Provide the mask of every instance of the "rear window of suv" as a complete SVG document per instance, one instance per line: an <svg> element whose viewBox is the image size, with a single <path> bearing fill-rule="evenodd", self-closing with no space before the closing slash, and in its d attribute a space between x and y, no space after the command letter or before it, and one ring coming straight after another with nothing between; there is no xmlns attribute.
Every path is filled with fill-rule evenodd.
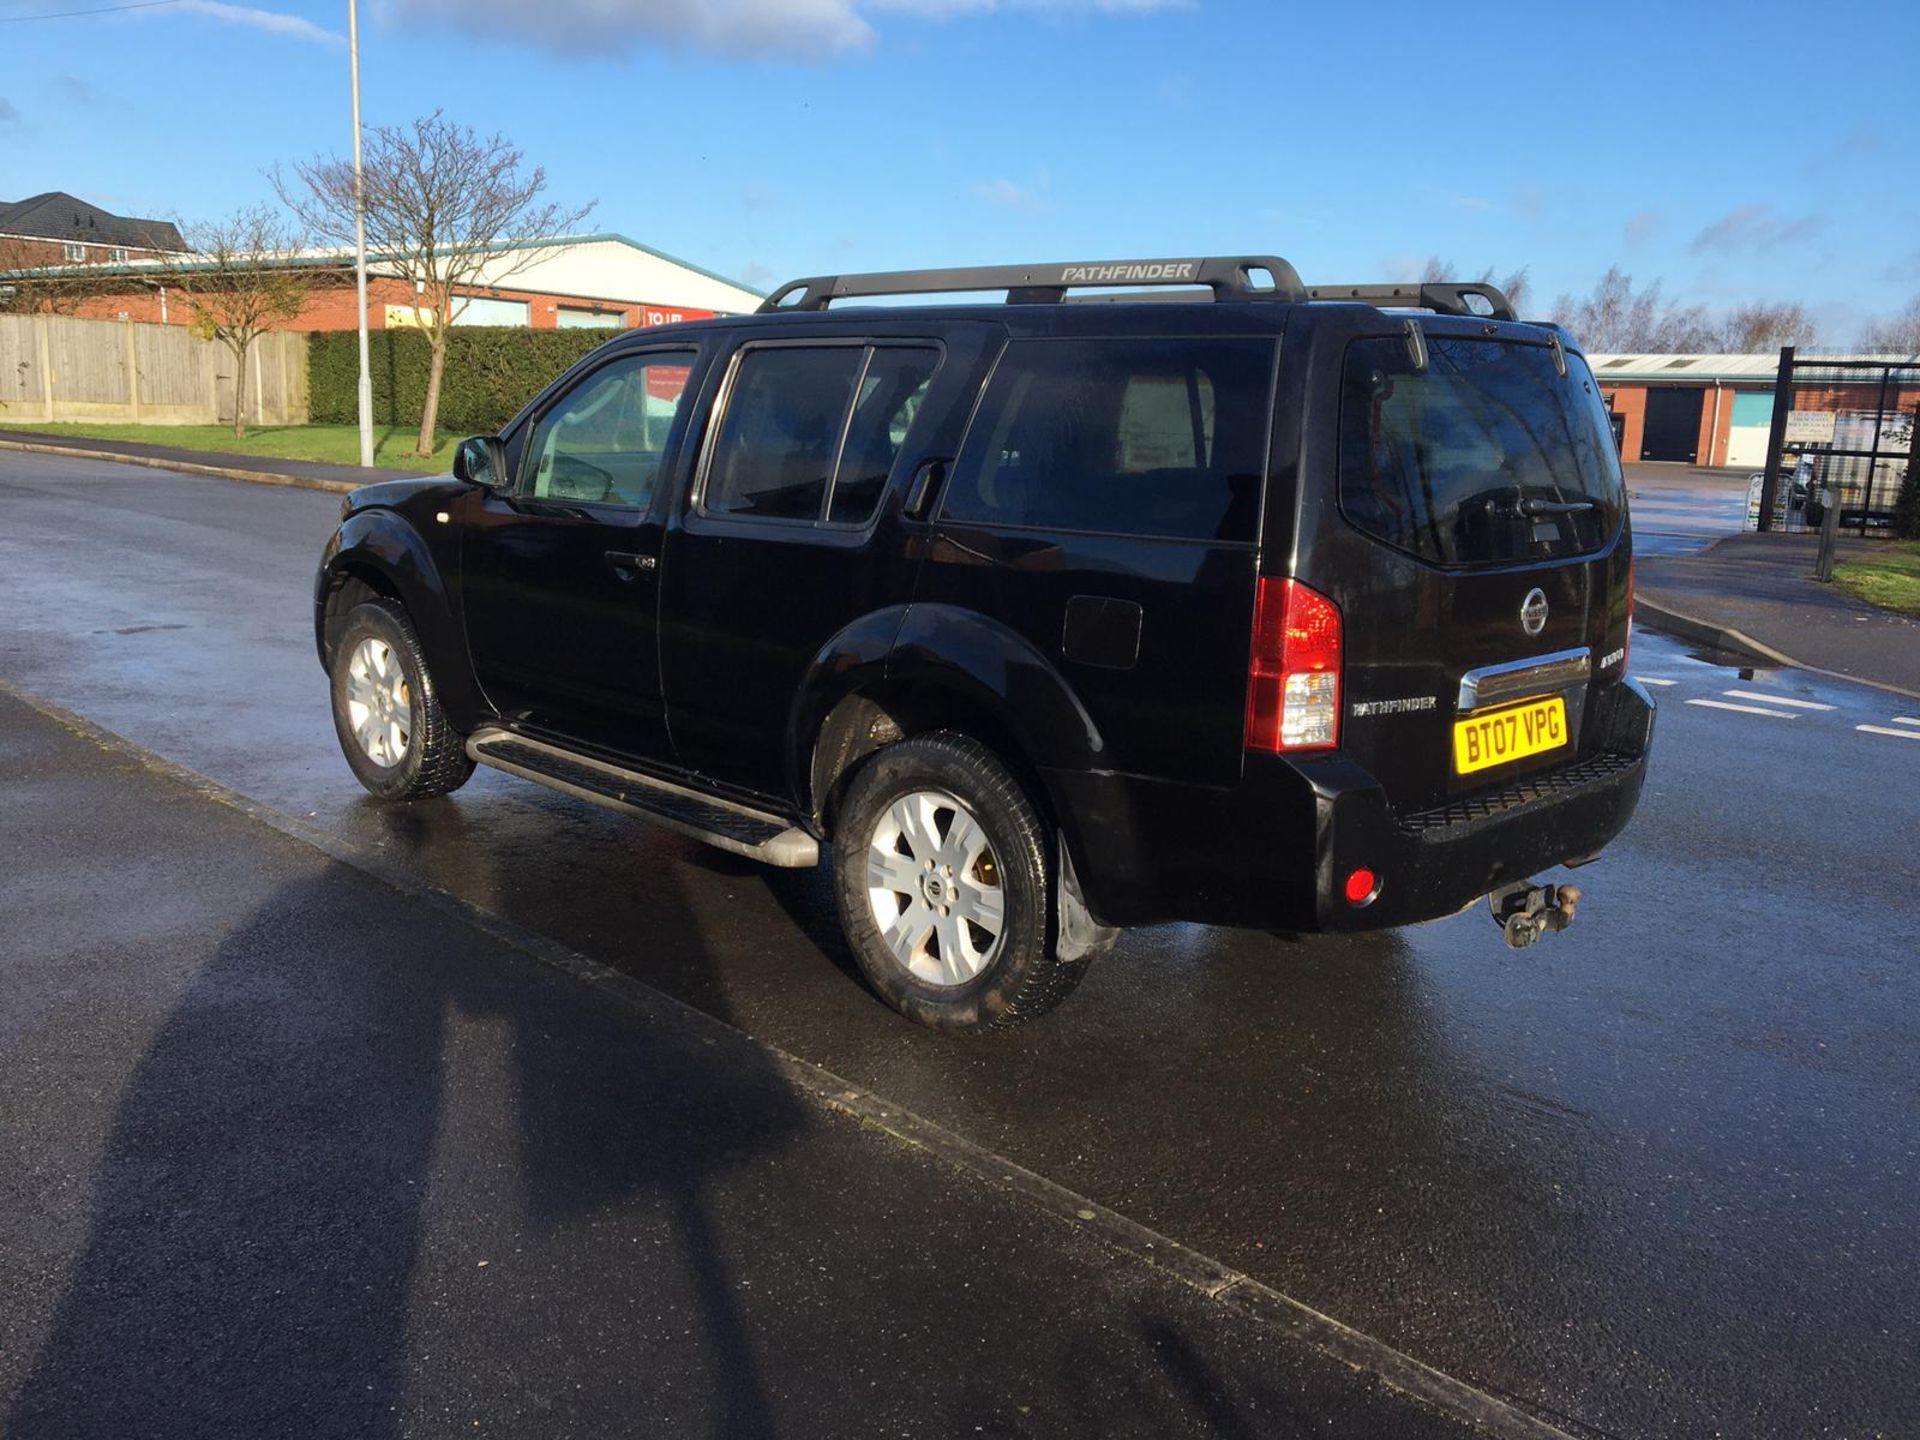
<svg viewBox="0 0 1920 1440"><path fill-rule="evenodd" d="M1597 550L1615 535L1624 504L1624 484L1607 416L1591 372L1577 354L1568 354L1568 377L1559 376L1550 348L1491 339L1427 337L1428 367L1418 371L1405 339L1355 340L1346 352L1340 413L1339 491L1341 508L1353 525L1390 545L1439 565L1473 566L1553 559Z"/></svg>
<svg viewBox="0 0 1920 1440"><path fill-rule="evenodd" d="M1015 340L1003 352L963 448L943 511L946 519L1063 531L1124 534L1188 540L1251 541L1257 521L1267 442L1267 418L1274 347L1269 339L1187 339Z"/></svg>

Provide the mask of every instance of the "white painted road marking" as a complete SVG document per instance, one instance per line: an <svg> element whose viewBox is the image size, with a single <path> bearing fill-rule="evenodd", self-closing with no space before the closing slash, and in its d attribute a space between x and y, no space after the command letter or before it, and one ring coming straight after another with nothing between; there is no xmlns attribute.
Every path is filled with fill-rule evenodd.
<svg viewBox="0 0 1920 1440"><path fill-rule="evenodd" d="M1855 727L1859 732L1920 741L1920 729L1898 729L1890 727L1867 724L1860 724Z"/></svg>
<svg viewBox="0 0 1920 1440"><path fill-rule="evenodd" d="M1632 677L1644 684L1660 687L1669 687L1679 683L1672 679L1636 675Z"/></svg>
<svg viewBox="0 0 1920 1440"><path fill-rule="evenodd" d="M1897 716L1893 718L1892 723L1897 725L1920 726L1920 718L1909 717L1905 716Z"/></svg>
<svg viewBox="0 0 1920 1440"><path fill-rule="evenodd" d="M1794 719L1801 718L1797 713L1709 699L1693 698L1684 702L1690 705L1764 716L1775 718Z"/></svg>
<svg viewBox="0 0 1920 1440"><path fill-rule="evenodd" d="M1762 702L1768 704L1817 711L1830 711L1836 708L1832 705L1777 696L1764 693L1739 690L1728 690L1721 693L1735 699Z"/></svg>

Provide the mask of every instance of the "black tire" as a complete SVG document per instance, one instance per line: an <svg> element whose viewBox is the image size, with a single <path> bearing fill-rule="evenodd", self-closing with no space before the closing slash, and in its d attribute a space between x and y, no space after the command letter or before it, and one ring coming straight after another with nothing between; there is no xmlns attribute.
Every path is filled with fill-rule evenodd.
<svg viewBox="0 0 1920 1440"><path fill-rule="evenodd" d="M843 930L857 963L878 994L906 1017L945 1032L975 1032L1009 1027L1044 1013L1062 1000L1085 974L1085 959L1068 963L1057 954L1052 911L1052 834L1017 781L988 748L955 732L935 732L890 745L867 759L853 777L837 815L834 832L835 886ZM955 983L933 983L904 964L883 936L869 892L869 851L896 802L917 792L933 792L957 802L986 835L1002 900L1002 932L979 973Z"/></svg>
<svg viewBox="0 0 1920 1440"><path fill-rule="evenodd" d="M366 790L385 801L407 801L441 796L456 790L470 778L475 767L464 751L464 740L447 721L417 637L403 609L394 602L379 598L357 605L349 614L334 650L330 679L335 732L350 767ZM349 706L350 672L359 648L368 640L384 641L405 682L399 692L407 714L405 746L396 761L387 763L369 753L356 734Z"/></svg>

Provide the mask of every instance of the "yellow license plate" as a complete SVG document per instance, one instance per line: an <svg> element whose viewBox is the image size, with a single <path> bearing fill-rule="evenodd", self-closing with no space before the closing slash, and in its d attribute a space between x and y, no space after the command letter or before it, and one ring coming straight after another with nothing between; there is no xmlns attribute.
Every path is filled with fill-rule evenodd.
<svg viewBox="0 0 1920 1440"><path fill-rule="evenodd" d="M1532 700L1456 721L1453 734L1455 770L1461 776L1560 748L1570 743L1564 700L1557 696Z"/></svg>

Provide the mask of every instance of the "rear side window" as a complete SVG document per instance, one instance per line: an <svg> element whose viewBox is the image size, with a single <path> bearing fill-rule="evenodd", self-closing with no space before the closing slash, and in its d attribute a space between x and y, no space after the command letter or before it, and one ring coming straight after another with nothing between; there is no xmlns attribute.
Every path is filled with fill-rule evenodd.
<svg viewBox="0 0 1920 1440"><path fill-rule="evenodd" d="M940 353L932 349L882 347L873 350L857 392L853 413L832 487L827 518L834 523L862 524L873 514L938 363Z"/></svg>
<svg viewBox="0 0 1920 1440"><path fill-rule="evenodd" d="M747 350L741 355L712 454L702 503L707 513L860 525L872 517L941 355L934 347L776 346Z"/></svg>
<svg viewBox="0 0 1920 1440"><path fill-rule="evenodd" d="M748 351L741 357L717 440L703 502L710 513L767 517L817 519L822 513L845 418L866 354L860 346L833 347L774 347Z"/></svg>
<svg viewBox="0 0 1920 1440"><path fill-rule="evenodd" d="M1547 346L1428 336L1428 368L1417 371L1404 339L1356 340L1347 349L1343 378L1339 486L1341 508L1353 525L1390 545L1438 564L1461 566L1527 562L1587 553L1603 545L1615 534L1624 504L1624 486L1607 416L1590 371L1578 355L1568 355L1569 376L1561 378Z"/></svg>
<svg viewBox="0 0 1920 1440"><path fill-rule="evenodd" d="M1273 343L1264 339L1201 339L1014 340L1003 353L966 441L942 512L947 519L1068 531L1127 534L1190 540L1253 540L1265 464Z"/></svg>

